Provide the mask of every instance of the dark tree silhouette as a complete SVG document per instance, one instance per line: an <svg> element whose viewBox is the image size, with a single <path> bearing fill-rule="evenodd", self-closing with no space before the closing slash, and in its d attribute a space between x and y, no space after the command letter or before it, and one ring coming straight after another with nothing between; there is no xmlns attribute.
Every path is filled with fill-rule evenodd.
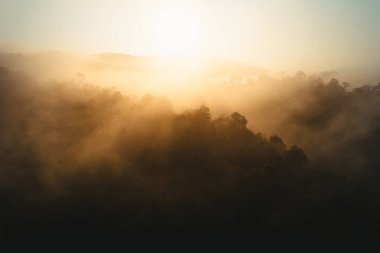
<svg viewBox="0 0 380 253"><path fill-rule="evenodd" d="M377 229L379 205L376 201L379 192L377 186L379 160L377 154L379 143L380 123L377 109L380 101L378 87L365 87L348 91L336 81L326 85L315 79L306 89L313 97L305 106L297 108L280 118L293 123L285 130L297 132L301 138L309 140L314 150L328 145L337 165L342 164L339 151L346 146L343 158L351 162L352 149L364 158L358 162L365 162L367 175L374 179L365 187L356 181L335 172L328 159L308 158L302 148L292 145L288 148L282 138L276 135L267 138L264 134L250 130L246 117L237 112L227 116L212 117L209 108L204 106L175 114L166 99L147 96L141 100L127 97L112 89L105 89L86 84L57 83L43 86L36 84L21 74L2 70L0 76L0 228L4 237L37 236L58 233L75 234L92 236L95 232L118 233L157 231L220 231L239 231L256 235L280 233L291 235L291 232L343 235ZM355 121L361 119L363 111L368 113L363 119L371 121L360 135L352 131L350 121L340 124L339 115ZM312 132L320 138L311 138ZM373 202L365 201L368 195ZM299 79L307 80L303 74ZM347 134L348 138L338 142Z"/></svg>

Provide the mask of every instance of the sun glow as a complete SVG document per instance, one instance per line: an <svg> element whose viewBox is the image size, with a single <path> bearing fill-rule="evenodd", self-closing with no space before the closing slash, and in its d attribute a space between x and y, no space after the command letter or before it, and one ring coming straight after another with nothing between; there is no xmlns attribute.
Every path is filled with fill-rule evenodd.
<svg viewBox="0 0 380 253"><path fill-rule="evenodd" d="M198 26L194 16L190 12L183 9L168 9L170 10L163 11L158 17L157 21L155 25L156 39L158 43L159 49L162 53L167 54L190 54L194 53L197 49L199 37L199 26Z"/></svg>

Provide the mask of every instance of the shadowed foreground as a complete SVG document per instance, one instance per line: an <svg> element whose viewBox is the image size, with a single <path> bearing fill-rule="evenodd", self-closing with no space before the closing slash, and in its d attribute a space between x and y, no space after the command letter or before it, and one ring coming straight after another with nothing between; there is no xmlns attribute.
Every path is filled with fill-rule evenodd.
<svg viewBox="0 0 380 253"><path fill-rule="evenodd" d="M132 233L181 232L223 233L240 232L255 235L266 235L302 233L324 236L369 236L378 230L379 222L377 212L376 193L348 180L326 167L311 166L303 150L296 146L288 147L279 136L266 137L248 129L246 117L236 112L226 116L212 117L208 108L204 106L179 113L174 113L169 102L163 98L147 96L140 100L128 97L112 89L99 88L88 84L64 83L38 85L22 74L0 69L0 233L3 238L29 238L35 236L112 236Z"/></svg>

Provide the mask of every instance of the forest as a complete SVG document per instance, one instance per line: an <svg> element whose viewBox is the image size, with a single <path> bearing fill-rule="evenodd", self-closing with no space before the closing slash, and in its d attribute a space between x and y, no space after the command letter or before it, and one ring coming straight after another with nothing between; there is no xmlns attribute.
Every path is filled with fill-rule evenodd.
<svg viewBox="0 0 380 253"><path fill-rule="evenodd" d="M282 78L263 77L255 83L244 84L234 92L225 92L230 88L222 85L213 88L209 96L231 96L232 105L225 114L216 101L192 106L179 112L167 97L148 95L137 97L114 88L101 87L82 80L38 82L24 73L0 68L0 236L6 238L25 238L56 234L84 236L145 233L150 232L188 232L225 233L238 232L255 235L283 235L304 234L316 236L351 236L367 238L379 232L380 190L379 184L380 106L380 85L367 85L353 88L337 79L327 81L300 73ZM253 91L260 81L279 87L259 101Z"/></svg>

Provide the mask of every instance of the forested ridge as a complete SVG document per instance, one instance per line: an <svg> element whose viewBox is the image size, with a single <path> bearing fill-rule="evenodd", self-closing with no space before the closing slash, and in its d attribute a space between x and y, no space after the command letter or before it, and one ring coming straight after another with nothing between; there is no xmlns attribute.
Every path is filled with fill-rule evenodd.
<svg viewBox="0 0 380 253"><path fill-rule="evenodd" d="M83 82L56 82L40 85L24 74L0 69L0 231L3 238L27 237L31 234L77 233L96 234L150 232L154 231L173 232L228 232L235 231L255 234L288 233L311 233L315 235L337 234L367 236L378 230L379 220L378 158L380 115L376 106L380 101L379 86L365 86L350 90L335 79L326 84L319 80L297 76L289 80L315 80L297 91L299 96L290 101L282 98L265 109L279 135L268 135L263 131L254 131L247 125L256 125L239 112L223 115L211 115L209 107L202 105L175 113L170 102L167 98L149 95L139 98L120 93L117 89L102 88ZM301 144L289 145L280 137L283 132L290 139ZM276 109L288 112L276 121ZM305 106L292 106L298 100ZM353 128L360 123L364 128ZM302 143L308 148L305 153Z"/></svg>

